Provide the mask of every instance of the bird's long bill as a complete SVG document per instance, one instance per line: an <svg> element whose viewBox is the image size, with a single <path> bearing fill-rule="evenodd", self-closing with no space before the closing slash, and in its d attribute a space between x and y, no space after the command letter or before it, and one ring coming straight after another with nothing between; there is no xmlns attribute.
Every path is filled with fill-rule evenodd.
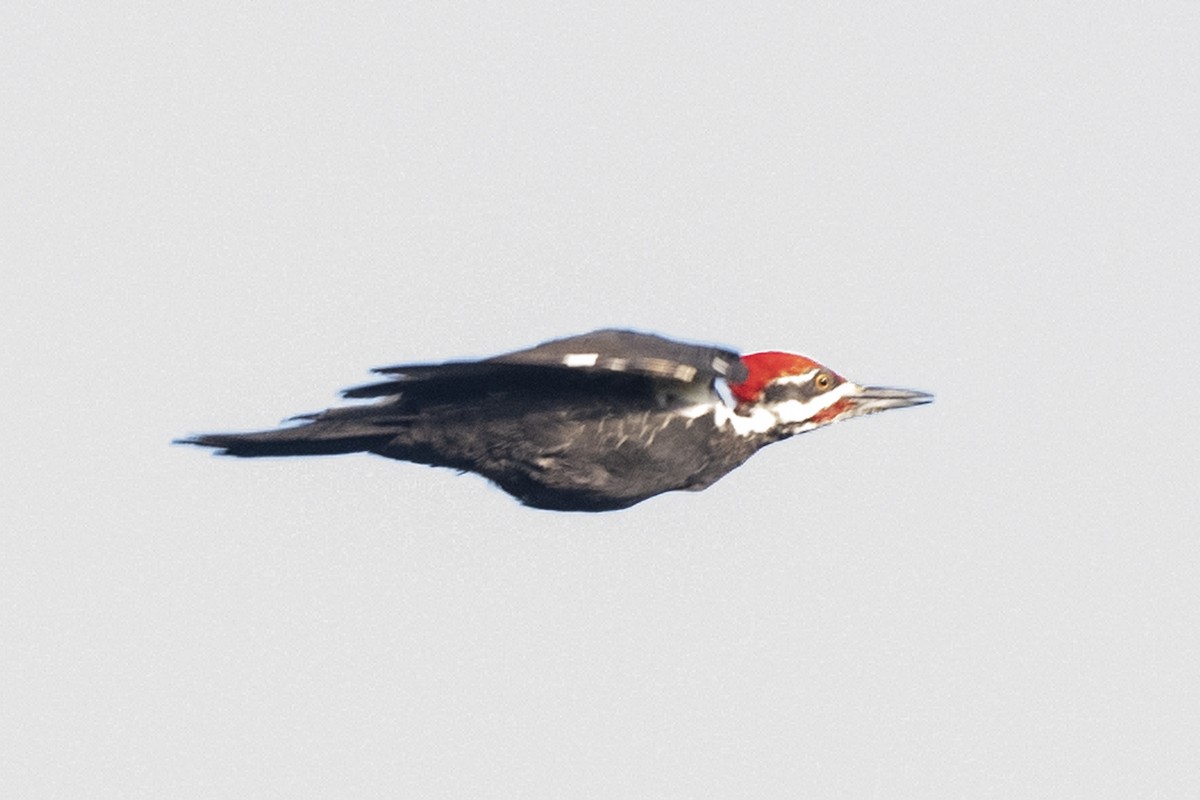
<svg viewBox="0 0 1200 800"><path fill-rule="evenodd" d="M900 408L925 404L932 402L934 398L932 394L911 390L882 387L863 387L861 391L853 396L857 414L867 414L889 409Z"/></svg>

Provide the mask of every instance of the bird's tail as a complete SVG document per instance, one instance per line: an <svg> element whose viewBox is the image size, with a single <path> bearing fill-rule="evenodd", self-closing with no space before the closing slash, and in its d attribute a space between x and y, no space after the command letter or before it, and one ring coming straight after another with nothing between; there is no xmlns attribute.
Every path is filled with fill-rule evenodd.
<svg viewBox="0 0 1200 800"><path fill-rule="evenodd" d="M203 434L177 440L176 443L217 448L220 455L249 457L330 455L360 452L383 446L397 434L395 430L366 421L316 418L304 424L272 430L246 433L225 433Z"/></svg>

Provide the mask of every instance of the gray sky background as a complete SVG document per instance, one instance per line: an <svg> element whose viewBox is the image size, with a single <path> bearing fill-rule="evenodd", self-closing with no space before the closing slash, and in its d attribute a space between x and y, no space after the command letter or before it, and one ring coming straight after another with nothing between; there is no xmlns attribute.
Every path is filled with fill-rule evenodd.
<svg viewBox="0 0 1200 800"><path fill-rule="evenodd" d="M0 239L4 396L0 577L0 795L7 797L1195 797L1200 795L1200 380L1200 7L1190 3L1000 3L537 5L114 3L0 9ZM705 493L665 495L626 512L589 516L528 511L479 479L369 457L235 462L167 443L191 432L261 427L329 404L379 364L486 355L601 326L627 326L745 349L799 349L855 380L934 391L935 405L843 424L768 449Z"/></svg>

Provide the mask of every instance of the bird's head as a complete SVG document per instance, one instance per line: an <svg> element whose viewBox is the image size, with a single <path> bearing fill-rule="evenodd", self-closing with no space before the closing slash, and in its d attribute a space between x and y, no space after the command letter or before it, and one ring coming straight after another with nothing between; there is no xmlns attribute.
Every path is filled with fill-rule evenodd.
<svg viewBox="0 0 1200 800"><path fill-rule="evenodd" d="M729 385L737 405L732 421L739 432L769 434L782 438L809 431L840 420L890 409L924 404L932 401L932 395L917 391L891 388L862 386L844 378L835 372L804 356L787 352L767 351L745 355L740 358L748 371L745 380Z"/></svg>

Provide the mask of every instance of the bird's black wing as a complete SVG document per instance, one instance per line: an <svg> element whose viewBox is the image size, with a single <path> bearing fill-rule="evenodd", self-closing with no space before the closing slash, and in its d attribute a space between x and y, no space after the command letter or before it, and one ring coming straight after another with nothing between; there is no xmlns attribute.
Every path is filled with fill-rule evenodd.
<svg viewBox="0 0 1200 800"><path fill-rule="evenodd" d="M530 364L600 371L628 372L661 379L707 383L717 378L725 378L736 383L745 379L745 368L736 352L715 347L679 342L651 334L621 330L608 329L547 342L532 348L492 358L489 362L509 364Z"/></svg>
<svg viewBox="0 0 1200 800"><path fill-rule="evenodd" d="M459 396L515 390L525 387L582 387L590 385L599 389L642 387L649 381L664 381L708 387L719 378L735 383L745 380L746 369L736 352L722 348L678 342L655 335L623 330L610 329L549 341L534 347L481 360L432 364L402 365L374 369L376 373L392 376L391 380L345 390L344 397L361 398L404 395L405 405L452 400Z"/></svg>

